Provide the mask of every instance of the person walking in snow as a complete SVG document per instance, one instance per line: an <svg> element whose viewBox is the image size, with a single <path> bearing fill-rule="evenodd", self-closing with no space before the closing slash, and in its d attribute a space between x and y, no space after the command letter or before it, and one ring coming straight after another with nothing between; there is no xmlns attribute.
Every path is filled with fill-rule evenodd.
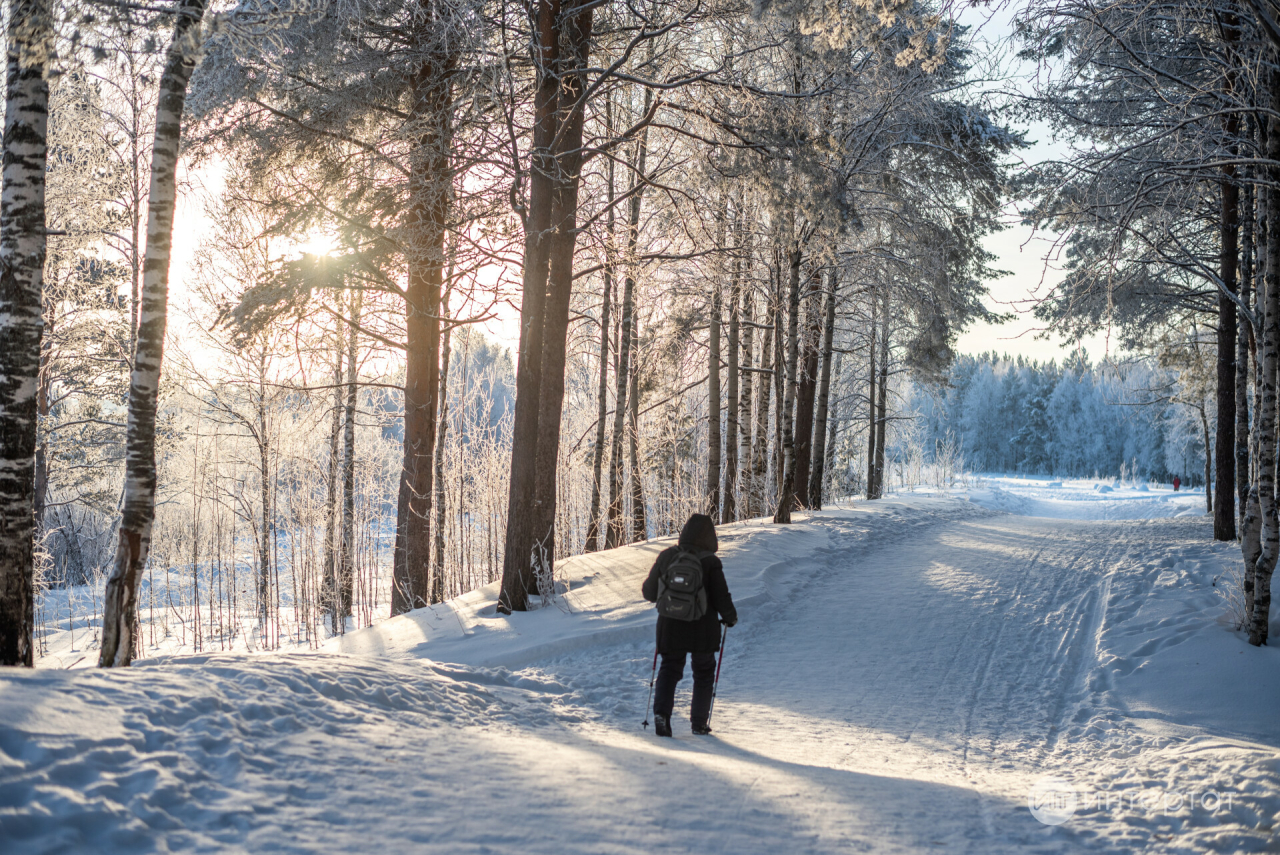
<svg viewBox="0 0 1280 855"><path fill-rule="evenodd" d="M692 733L701 735L710 734L709 719L716 668L716 654L720 648L721 637L719 623L732 628L738 619L717 552L718 543L712 518L704 514L693 514L682 528L677 545L663 550L658 556L642 588L644 598L659 605L660 612L656 628L657 652L661 658L653 705L656 735L672 737L671 721L676 687L683 676L686 654L692 657L693 695L691 710ZM694 561L696 556L701 572L700 586L690 593L691 619L681 619L662 613L670 593L679 583L679 573L674 586L668 577L683 564Z"/></svg>

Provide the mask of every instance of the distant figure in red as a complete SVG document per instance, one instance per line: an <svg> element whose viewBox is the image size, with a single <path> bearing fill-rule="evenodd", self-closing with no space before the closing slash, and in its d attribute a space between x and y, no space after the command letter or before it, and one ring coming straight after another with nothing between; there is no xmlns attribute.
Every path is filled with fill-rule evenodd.
<svg viewBox="0 0 1280 855"><path fill-rule="evenodd" d="M1179 476L1174 475L1173 484L1173 491L1178 493L1180 486L1181 482Z"/></svg>

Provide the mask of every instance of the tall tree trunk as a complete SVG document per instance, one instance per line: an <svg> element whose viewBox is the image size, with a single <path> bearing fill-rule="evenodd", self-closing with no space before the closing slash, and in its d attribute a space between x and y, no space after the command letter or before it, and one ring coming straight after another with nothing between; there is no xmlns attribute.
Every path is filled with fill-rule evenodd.
<svg viewBox="0 0 1280 855"><path fill-rule="evenodd" d="M577 195L582 157L583 94L594 5L582 3L563 11L551 0L537 0L534 12L536 85L522 301L522 326L514 423L506 543L499 607L503 612L526 610L528 594L536 592L540 572L547 579L553 569L556 480L560 423L563 401L565 351L576 227Z"/></svg>
<svg viewBox="0 0 1280 855"><path fill-rule="evenodd" d="M623 448L629 391L633 386L632 380L636 326L635 301L636 274L639 228L647 163L647 129L643 129L637 143L635 168L633 174L627 221L627 238L623 262L626 272L624 279L622 313L619 335L615 403L615 414L611 447L610 492L607 510L606 548L612 548L624 543L623 489L624 485ZM651 95L646 91L645 102L646 114L651 103Z"/></svg>
<svg viewBox="0 0 1280 855"><path fill-rule="evenodd" d="M869 501L879 498L875 491L875 466L877 433L876 429L877 421L877 361L878 333L878 297L874 285L871 290L871 324L868 348L869 358L868 393L868 432L866 482L866 496Z"/></svg>
<svg viewBox="0 0 1280 855"><path fill-rule="evenodd" d="M786 382L783 401L782 424L783 478L774 517L775 524L791 523L791 511L795 501L796 453L794 415L799 354L799 338L798 319L800 303L799 296L799 277L802 254L798 240L789 252L788 297L788 339L786 365Z"/></svg>
<svg viewBox="0 0 1280 855"><path fill-rule="evenodd" d="M36 406L37 420L37 442L34 461L34 537L38 539L44 530L44 523L46 512L49 475L49 460L47 435L41 435L40 425L47 420L50 414L50 391L51 378L50 373L48 339L43 337L43 332L53 333L53 319L44 322L44 329L42 333L41 354L38 372L38 378Z"/></svg>
<svg viewBox="0 0 1280 855"><path fill-rule="evenodd" d="M434 471L435 494L434 507L435 518L434 527L434 564L432 572L429 600L432 604L445 601L444 582L446 542L445 538L446 504L444 474L446 443L449 420L448 382L451 353L451 325L447 325L442 333L441 366L439 391L440 411L435 452ZM441 317L447 323L450 285L442 302Z"/></svg>
<svg viewBox="0 0 1280 855"><path fill-rule="evenodd" d="M340 456L339 446L342 422L342 377L343 355L341 327L335 331L334 347L335 357L333 398L328 451L329 461L326 482L325 546L324 555L324 577L322 591L323 607L329 612L331 632L335 635L339 633L343 626L339 592L340 587L337 557L338 515Z"/></svg>
<svg viewBox="0 0 1280 855"><path fill-rule="evenodd" d="M271 604L270 589L272 564L271 511L271 488L270 447L266 393L266 365L267 355L265 349L259 355L257 397L255 418L260 476L259 494L258 537L257 550L259 554L257 585L259 620L265 646L269 646Z"/></svg>
<svg viewBox="0 0 1280 855"><path fill-rule="evenodd" d="M602 486L602 470L606 433L611 301L613 286L613 242L615 226L615 163L611 157L606 165L608 198L606 236L604 251L603 288L600 328L599 371L596 432L592 466L592 492L585 552L594 552L600 548L600 509ZM612 97L606 99L606 133L612 136Z"/></svg>
<svg viewBox="0 0 1280 855"><path fill-rule="evenodd" d="M720 333L722 314L721 286L718 276L713 284L707 318L709 331L708 350L708 461L704 508L714 521L721 522L720 511L721 446L722 440L721 430Z"/></svg>
<svg viewBox="0 0 1280 855"><path fill-rule="evenodd" d="M354 557L355 543L354 534L355 498L355 428L358 400L358 341L357 326L360 322L361 310L361 291L355 290L352 294L352 324L348 331L346 399L344 419L343 452L343 503L342 528L339 559L339 588L341 616L345 618L351 616L354 596Z"/></svg>
<svg viewBox="0 0 1280 855"><path fill-rule="evenodd" d="M722 522L734 522L738 517L736 504L739 440L739 373L740 319L739 308L741 285L740 281L741 263L738 254L741 244L740 210L735 212L739 221L735 225L734 257L730 282L726 396L722 506Z"/></svg>
<svg viewBox="0 0 1280 855"><path fill-rule="evenodd" d="M610 453L609 503L606 509L606 548L615 548L623 543L623 503L622 494L624 477L623 458L623 444L631 365L632 343L631 331L634 324L634 296L635 278L629 272L624 281L621 324L618 348L619 355L616 376L615 411Z"/></svg>
<svg viewBox="0 0 1280 855"><path fill-rule="evenodd" d="M754 310L750 284L744 275L740 309L741 330L741 385L738 412L738 420L740 435L739 468L738 480L742 498L739 517L749 519L756 515L752 429L754 413L753 408L754 382Z"/></svg>
<svg viewBox="0 0 1280 855"><path fill-rule="evenodd" d="M831 380L835 317L835 296L838 285L838 272L834 265L828 271L827 288L824 295L821 355L821 366L817 396L815 424L813 430L814 446L812 455L813 471L809 486L808 501L811 508L822 509L827 455L827 428Z"/></svg>
<svg viewBox="0 0 1280 855"><path fill-rule="evenodd" d="M763 334L760 350L761 373L760 378L760 391L756 403L754 442L752 457L752 516L762 516L765 509L768 463L770 402L774 385L773 376L776 372L774 361L772 293L765 303L765 317L769 322L763 325Z"/></svg>
<svg viewBox="0 0 1280 855"><path fill-rule="evenodd" d="M47 0L14 0L10 3L6 44L6 103L3 139L3 188L0 192L0 314L4 319L5 348L0 349L0 457L4 462L4 477L0 479L0 526L5 534L0 539L0 665L33 667L34 661L33 629L34 615L35 458L37 431L37 394L42 348L42 296L46 241L45 174L47 151L48 89L44 65L53 42L53 21Z"/></svg>
<svg viewBox="0 0 1280 855"><path fill-rule="evenodd" d="M772 467L775 504L782 491L784 473L783 448L783 413L787 370L786 366L784 328L786 307L784 300L782 279L783 273L781 247L775 247L775 277L775 288L773 318L773 335L774 341L773 358L774 370L773 413L774 417Z"/></svg>
<svg viewBox="0 0 1280 855"><path fill-rule="evenodd" d="M1236 436L1238 415L1236 409L1237 361L1237 307L1227 293L1220 293L1217 338L1217 415L1215 453L1216 467L1214 486L1215 499L1214 540L1231 540L1235 538L1236 486ZM1224 166L1221 187L1221 239L1220 272L1224 291L1236 294L1239 244L1239 189L1236 180L1236 166L1231 161L1237 149L1235 141L1239 131L1239 113L1227 110L1224 120L1224 134L1228 143L1228 163ZM1234 15L1226 15L1223 30L1229 41L1239 33ZM1229 72L1225 77L1228 101L1234 84L1235 72Z"/></svg>
<svg viewBox="0 0 1280 855"><path fill-rule="evenodd" d="M876 453L874 470L875 488L875 498L882 498L884 494L884 483L887 417L887 396L890 326L889 301L889 293L887 288L883 290L881 310L881 332L879 370L879 384L877 392L876 431Z"/></svg>
<svg viewBox="0 0 1280 855"><path fill-rule="evenodd" d="M1258 488L1261 521L1261 550L1254 569L1254 599L1249 621L1249 642L1258 647L1268 641L1271 578L1280 554L1280 514L1277 507L1276 482L1277 410L1277 372L1280 368L1280 229L1269 221L1266 240L1265 305L1261 364L1262 404L1258 417L1259 449L1259 469ZM1266 152L1269 183L1265 190L1269 220L1280 210L1280 169L1273 164L1280 163L1280 123L1270 118L1267 122ZM1280 109L1280 72L1273 69L1267 74L1272 116Z"/></svg>
<svg viewBox="0 0 1280 855"><path fill-rule="evenodd" d="M821 289L819 274L815 271L810 275L805 302L805 330L803 336L803 355L798 378L796 411L795 440L796 472L794 488L797 505L809 505L809 484L812 461L815 397L817 388L821 324L819 298Z"/></svg>
<svg viewBox="0 0 1280 855"><path fill-rule="evenodd" d="M1242 526L1246 515L1250 481L1250 431L1248 393L1248 385L1250 372L1249 355L1250 321L1242 314L1237 318L1236 369L1235 377L1236 429L1235 435L1237 511ZM1242 253L1240 275L1240 295L1242 303L1251 308L1252 300L1253 259L1253 187L1246 176L1242 197Z"/></svg>
<svg viewBox="0 0 1280 855"><path fill-rule="evenodd" d="M823 465L824 479L829 482L832 477L837 435L840 421L839 408L839 403L838 399L831 404L826 439ZM834 382L838 382L841 372L843 353L836 353L834 369Z"/></svg>
<svg viewBox="0 0 1280 855"><path fill-rule="evenodd" d="M1203 477L1206 506L1206 514L1213 515L1214 511L1213 468L1214 455L1213 440L1213 435L1207 415L1207 409L1201 404L1198 408L1202 429L1203 444L1205 448Z"/></svg>
<svg viewBox="0 0 1280 855"><path fill-rule="evenodd" d="M438 411L440 326L439 309L445 261L445 243L453 180L450 158L453 142L452 72L458 58L451 48L431 49L431 55L420 61L413 79L409 126L416 130L410 161L407 264L408 280L405 295L406 327L406 358L403 462L399 487L393 573L391 615L398 615L429 604L434 457ZM421 15L413 41L427 46L437 39L435 30L447 15L429 0L419 0Z"/></svg>
<svg viewBox="0 0 1280 855"><path fill-rule="evenodd" d="M629 422L628 432L632 522L631 542L639 542L647 539L647 517L643 486L643 476L638 453L639 419L639 380L638 320L633 326L632 339L633 366L630 375L630 391L628 396Z"/></svg>
<svg viewBox="0 0 1280 855"><path fill-rule="evenodd" d="M155 424L167 318L168 279L176 192L176 176L185 96L200 42L200 27L206 0L183 0L176 11L173 37L160 80L151 169L146 247L138 328L128 402L124 487L115 562L105 588L100 666L128 666L140 641L136 635L138 585L148 554L155 507L156 473L155 450Z"/></svg>

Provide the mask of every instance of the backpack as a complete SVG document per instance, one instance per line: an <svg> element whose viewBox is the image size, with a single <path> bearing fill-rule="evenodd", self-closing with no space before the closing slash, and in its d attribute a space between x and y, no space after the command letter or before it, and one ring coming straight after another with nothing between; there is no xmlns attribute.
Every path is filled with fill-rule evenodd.
<svg viewBox="0 0 1280 855"><path fill-rule="evenodd" d="M708 599L703 583L702 554L681 548L659 577L656 606L660 615L668 618L685 621L694 621L704 616L708 609Z"/></svg>

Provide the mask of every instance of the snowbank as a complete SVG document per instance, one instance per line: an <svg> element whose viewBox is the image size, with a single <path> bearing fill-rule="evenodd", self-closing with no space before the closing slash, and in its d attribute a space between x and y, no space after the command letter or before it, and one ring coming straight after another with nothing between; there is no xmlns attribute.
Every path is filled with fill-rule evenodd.
<svg viewBox="0 0 1280 855"><path fill-rule="evenodd" d="M1044 481L1003 476L981 476L980 485L965 492L970 501L991 509L1027 516L1054 519L1099 520L1148 519L1183 516L1198 516L1204 513L1204 493L1174 492L1168 487L1151 488L1147 484L1125 485L1119 482L1104 484L1086 480L1066 481Z"/></svg>
<svg viewBox="0 0 1280 855"><path fill-rule="evenodd" d="M507 616L497 613L497 582L440 605L418 610L330 640L323 650L349 655L397 658L421 657L476 666L518 668L538 660L608 644L652 639L654 619L652 606L641 598L640 589L658 553L676 542L674 536L563 560L556 565L564 591L555 603L534 611ZM869 547L941 518L949 519L981 513L947 497L915 496L907 499L855 504L826 510L816 517L796 513L792 525L776 526L767 517L716 527L729 588L740 613L744 618L766 602L784 600L825 559L833 526L861 531Z"/></svg>

